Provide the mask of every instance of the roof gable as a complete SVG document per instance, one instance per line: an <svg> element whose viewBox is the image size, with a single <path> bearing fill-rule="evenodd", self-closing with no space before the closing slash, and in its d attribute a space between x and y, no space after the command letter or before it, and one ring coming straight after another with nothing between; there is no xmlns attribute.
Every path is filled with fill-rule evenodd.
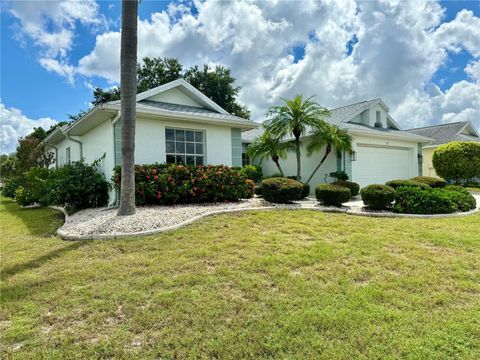
<svg viewBox="0 0 480 360"><path fill-rule="evenodd" d="M228 114L228 112L221 107L183 79L178 79L141 93L137 94L136 99L137 102L148 99L149 100L166 102L181 105L202 107L221 114Z"/></svg>

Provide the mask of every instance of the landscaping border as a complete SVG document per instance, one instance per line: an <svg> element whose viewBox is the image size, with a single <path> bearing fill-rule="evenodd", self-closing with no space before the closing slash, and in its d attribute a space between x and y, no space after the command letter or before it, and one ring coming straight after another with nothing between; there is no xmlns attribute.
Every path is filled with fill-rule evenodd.
<svg viewBox="0 0 480 360"><path fill-rule="evenodd" d="M152 235L178 229L185 226L193 223L205 217L228 213L234 213L259 210L259 211L272 210L310 210L333 213L344 213L349 215L371 217L400 218L417 218L421 219L436 218L459 217L472 215L480 210L480 196L475 196L477 203L477 208L467 212L459 212L448 214L400 214L391 212L377 211L354 210L346 207L337 208L333 207L326 207L318 204L312 205L305 203L299 203L271 206L256 207L236 209L228 209L212 211L197 215L189 219L177 224L151 230L147 230L135 232L123 233L96 234L78 235L73 235L61 228L57 230L57 235L66 240L98 240L115 239L127 237L135 237ZM64 213L66 221L69 216L63 207L51 207Z"/></svg>

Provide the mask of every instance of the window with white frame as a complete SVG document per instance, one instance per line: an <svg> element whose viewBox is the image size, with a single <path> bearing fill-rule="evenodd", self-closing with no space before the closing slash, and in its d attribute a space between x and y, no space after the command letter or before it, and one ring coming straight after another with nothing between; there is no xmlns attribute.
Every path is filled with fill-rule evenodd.
<svg viewBox="0 0 480 360"><path fill-rule="evenodd" d="M70 164L71 160L71 152L70 147L67 147L66 150L66 164Z"/></svg>
<svg viewBox="0 0 480 360"><path fill-rule="evenodd" d="M165 129L166 149L166 162L171 163L191 165L203 165L205 158L205 135L204 131L167 128Z"/></svg>

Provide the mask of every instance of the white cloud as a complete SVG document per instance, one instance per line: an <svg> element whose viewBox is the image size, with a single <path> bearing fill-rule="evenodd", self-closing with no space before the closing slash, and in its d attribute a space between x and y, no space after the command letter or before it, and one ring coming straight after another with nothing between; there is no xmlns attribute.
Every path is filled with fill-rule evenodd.
<svg viewBox="0 0 480 360"><path fill-rule="evenodd" d="M15 151L18 139L27 135L32 131L34 127L42 127L47 130L53 125L57 123L54 119L48 118L31 119L23 115L21 111L15 108L8 108L0 101L0 153L9 153Z"/></svg>
<svg viewBox="0 0 480 360"><path fill-rule="evenodd" d="M77 22L96 30L106 26L106 20L99 12L99 7L95 0L78 1L74 0L65 0L63 1L16 1L9 4L9 11L18 21L15 27L17 38L25 42L25 38L31 39L41 50L40 64L49 71L53 71L73 81L74 67L67 64L69 51L73 48Z"/></svg>
<svg viewBox="0 0 480 360"><path fill-rule="evenodd" d="M381 1L329 0L320 1L306 0L301 2L269 0L259 2L247 1L220 2L207 0L195 3L196 11L192 12L186 3L171 3L166 11L154 13L148 18L138 22L138 57L178 57L185 66L207 63L228 65L242 89L239 100L251 109L255 120L261 120L268 107L279 102L279 97L290 97L298 93L317 96L316 100L323 105L331 107L369 98L382 97L390 107L397 121L405 127L466 118L473 119L479 112L478 92L480 45L480 19L470 11L462 9L452 21L442 23L445 11L437 2L385 0ZM75 65L62 58L43 62L44 67L70 79L77 73L87 77L101 76L113 84L119 80L120 38L119 30L97 34L94 48ZM436 72L448 65L448 54L464 49L474 57L464 71L470 79L455 84L444 92L430 82ZM350 54L345 46L355 37L358 41ZM303 49L304 56L296 60L291 49ZM453 100L454 96L462 96L462 101ZM73 11L63 10L72 18ZM94 12L85 16L95 18Z"/></svg>

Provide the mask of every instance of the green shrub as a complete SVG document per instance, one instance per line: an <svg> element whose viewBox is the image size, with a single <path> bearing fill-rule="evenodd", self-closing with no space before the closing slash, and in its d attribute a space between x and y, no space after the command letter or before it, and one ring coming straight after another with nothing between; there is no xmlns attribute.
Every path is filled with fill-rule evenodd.
<svg viewBox="0 0 480 360"><path fill-rule="evenodd" d="M292 179L284 178L278 177L280 178L272 178L266 179L262 181L262 194L265 200L272 202L279 203L288 203L292 201L299 200L302 198L303 187L302 183Z"/></svg>
<svg viewBox="0 0 480 360"><path fill-rule="evenodd" d="M170 205L180 203L201 203L223 201L235 201L253 196L255 185L253 181L246 178L240 168L233 168L221 165L198 166L167 164L153 164L149 165L135 165L135 196L137 205L150 204ZM121 178L121 168L116 166L112 180L116 188L120 188Z"/></svg>
<svg viewBox="0 0 480 360"><path fill-rule="evenodd" d="M447 182L443 179L435 177L419 176L413 178L410 180L426 184L433 188L442 188L446 186Z"/></svg>
<svg viewBox="0 0 480 360"><path fill-rule="evenodd" d="M35 199L32 198L30 193L22 186L20 186L16 189L15 194L15 201L21 206L25 206L30 205L35 203Z"/></svg>
<svg viewBox="0 0 480 360"><path fill-rule="evenodd" d="M5 182L2 191L2 195L9 198L15 198L15 193L18 187L24 185L25 181L25 180L24 176L15 176L5 180Z"/></svg>
<svg viewBox="0 0 480 360"><path fill-rule="evenodd" d="M329 173L329 176L337 180L348 180L349 178L348 174L344 171L342 170L338 170L340 171L337 171ZM354 196L353 194L352 196Z"/></svg>
<svg viewBox="0 0 480 360"><path fill-rule="evenodd" d="M54 171L50 169L46 168L33 168L25 173L25 189L28 193L33 202L37 202L43 206L49 205L48 201L49 191L50 191L48 187L49 180L52 175Z"/></svg>
<svg viewBox="0 0 480 360"><path fill-rule="evenodd" d="M476 208L476 200L468 190L460 186L450 185L442 189L445 191L451 192L455 194L450 195L452 200L456 203L459 210L462 211L468 211Z"/></svg>
<svg viewBox="0 0 480 360"><path fill-rule="evenodd" d="M346 180L338 180L332 183L332 184L346 187L350 189L351 195L353 197L359 194L360 187L357 183Z"/></svg>
<svg viewBox="0 0 480 360"><path fill-rule="evenodd" d="M349 201L351 197L351 193L349 188L342 186L330 184L319 184L315 190L316 198L321 202L326 205L341 206L345 202Z"/></svg>
<svg viewBox="0 0 480 360"><path fill-rule="evenodd" d="M453 180L457 183L459 183L463 180L469 180L480 176L480 142L453 142L441 145L436 148L432 156L433 165L437 174L447 180Z"/></svg>
<svg viewBox="0 0 480 360"><path fill-rule="evenodd" d="M253 165L251 164L249 165L245 165L245 166L241 168L241 170L246 177L247 179L251 179L255 182L259 182L262 180L263 176L263 172L261 167L257 165Z"/></svg>
<svg viewBox="0 0 480 360"><path fill-rule="evenodd" d="M374 210L381 210L390 208L395 196L395 190L391 186L374 184L362 188L361 192L361 196L363 201L365 205Z"/></svg>
<svg viewBox="0 0 480 360"><path fill-rule="evenodd" d="M457 201L461 201L460 198L461 193L437 188L428 188L424 189L413 187L400 187L395 190L395 202L394 211L398 213L423 214L435 214L452 213L458 211Z"/></svg>
<svg viewBox="0 0 480 360"><path fill-rule="evenodd" d="M310 185L307 183L302 183L302 198L308 197L310 193Z"/></svg>
<svg viewBox="0 0 480 360"><path fill-rule="evenodd" d="M263 178L264 179L276 178L280 178L283 176L279 173L274 173L270 175L264 175ZM291 178L295 180L296 180L296 177L289 177L287 178Z"/></svg>
<svg viewBox="0 0 480 360"><path fill-rule="evenodd" d="M429 185L424 183L412 180L391 180L384 184L395 189L402 186L405 187L412 187L427 188L430 186Z"/></svg>
<svg viewBox="0 0 480 360"><path fill-rule="evenodd" d="M255 194L261 196L262 194L262 187L261 185L257 185L256 187L255 185L254 192Z"/></svg>
<svg viewBox="0 0 480 360"><path fill-rule="evenodd" d="M108 184L103 174L98 171L98 160L91 164L87 164L83 161L79 161L50 171L49 177L47 182L45 198L41 200L46 204L51 205L64 206L68 212L77 211L81 209L105 206L108 201Z"/></svg>

